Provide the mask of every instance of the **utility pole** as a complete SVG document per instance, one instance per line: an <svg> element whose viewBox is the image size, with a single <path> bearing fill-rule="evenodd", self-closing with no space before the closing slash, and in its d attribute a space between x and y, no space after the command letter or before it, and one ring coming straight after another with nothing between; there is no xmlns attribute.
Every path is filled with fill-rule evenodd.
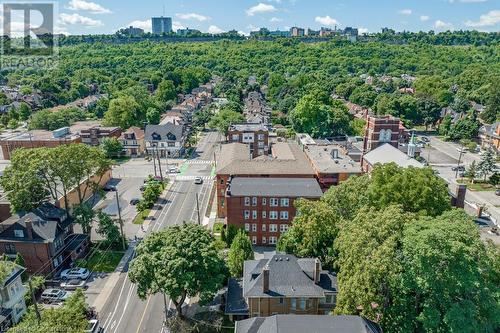
<svg viewBox="0 0 500 333"><path fill-rule="evenodd" d="M458 178L459 169L461 161L462 155L464 150L464 146L462 143L460 150L459 158L458 160L457 167L455 175L455 178Z"/></svg>
<svg viewBox="0 0 500 333"><path fill-rule="evenodd" d="M120 208L118 191L116 188L115 192L116 196L116 200L118 211L119 221L121 233L122 238L122 242L123 250L127 249L126 248L125 240L125 236L123 230L123 223L121 215L121 210Z"/></svg>
<svg viewBox="0 0 500 333"><path fill-rule="evenodd" d="M165 321L168 320L168 313L167 302L165 293L161 293L163 294L164 307L165 315Z"/></svg>
<svg viewBox="0 0 500 333"><path fill-rule="evenodd" d="M156 158L154 154L155 154L154 148L153 147L152 154L154 167L154 171L155 177L157 176L156 163Z"/></svg>
<svg viewBox="0 0 500 333"><path fill-rule="evenodd" d="M33 289L32 285L31 276L28 281L30 291L36 315L38 324L40 324L41 320L41 316L39 311L38 306L35 295Z"/></svg>
<svg viewBox="0 0 500 333"><path fill-rule="evenodd" d="M157 154L156 158L158 158L158 166L161 180L163 181L163 176L161 166L161 162L159 152L157 148L157 146L155 146L156 154Z"/></svg>
<svg viewBox="0 0 500 333"><path fill-rule="evenodd" d="M200 216L199 204L198 193L196 193L196 198L197 212L198 224L201 225Z"/></svg>

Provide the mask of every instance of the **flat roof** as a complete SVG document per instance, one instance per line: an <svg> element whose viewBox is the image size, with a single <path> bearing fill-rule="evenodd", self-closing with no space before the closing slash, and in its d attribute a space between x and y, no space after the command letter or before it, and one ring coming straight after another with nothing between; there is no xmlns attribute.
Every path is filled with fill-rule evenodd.
<svg viewBox="0 0 500 333"><path fill-rule="evenodd" d="M66 139L73 140L79 138L77 134L70 133L64 136L54 137L53 131L39 130L30 130L32 131L13 132L7 133L0 136L0 141L61 141Z"/></svg>
<svg viewBox="0 0 500 333"><path fill-rule="evenodd" d="M344 153L342 146L335 144L330 144L326 145L307 145L304 150L316 170L321 173L346 173L350 174L361 173L361 164L353 160L351 157ZM337 157L333 159L333 153L336 149L337 153Z"/></svg>
<svg viewBox="0 0 500 333"><path fill-rule="evenodd" d="M268 129L265 125L261 124L251 123L247 123L243 124L234 124L230 126L230 130L241 131L268 131Z"/></svg>
<svg viewBox="0 0 500 333"><path fill-rule="evenodd" d="M257 196L294 197L317 198L322 196L323 193L316 179L314 178L266 178L268 177L258 178L236 177L231 180L229 189L232 196Z"/></svg>

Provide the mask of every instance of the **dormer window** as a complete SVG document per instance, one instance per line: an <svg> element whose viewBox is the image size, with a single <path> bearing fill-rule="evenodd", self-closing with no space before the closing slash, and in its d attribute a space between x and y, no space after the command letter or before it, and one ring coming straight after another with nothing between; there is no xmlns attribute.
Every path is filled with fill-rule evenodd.
<svg viewBox="0 0 500 333"><path fill-rule="evenodd" d="M170 132L167 134L167 139L171 141L175 141L176 140L176 136Z"/></svg>
<svg viewBox="0 0 500 333"><path fill-rule="evenodd" d="M151 134L153 140L156 141L160 141L161 139L161 135L157 134L159 133L154 132L153 134L152 132L152 136Z"/></svg>
<svg viewBox="0 0 500 333"><path fill-rule="evenodd" d="M14 236L19 238L23 238L24 237L24 233L23 230L17 229L15 230L14 231Z"/></svg>

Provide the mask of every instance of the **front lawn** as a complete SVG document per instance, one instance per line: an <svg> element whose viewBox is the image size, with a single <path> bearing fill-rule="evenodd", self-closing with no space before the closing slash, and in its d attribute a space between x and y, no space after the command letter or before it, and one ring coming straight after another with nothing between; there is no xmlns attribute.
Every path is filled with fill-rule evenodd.
<svg viewBox="0 0 500 333"><path fill-rule="evenodd" d="M149 216L151 210L149 209L144 210L146 211L140 212L136 215L136 216L133 221L133 224L143 224L144 220Z"/></svg>
<svg viewBox="0 0 500 333"><path fill-rule="evenodd" d="M457 182L461 184L466 184L468 189L472 191L494 191L496 187L486 182L478 181L477 180L473 183L472 183L467 179L461 179Z"/></svg>
<svg viewBox="0 0 500 333"><path fill-rule="evenodd" d="M87 259L80 259L75 262L76 266L86 268L94 272L98 272L109 273L113 272L124 255L124 251L107 251L96 249L91 249L92 253Z"/></svg>

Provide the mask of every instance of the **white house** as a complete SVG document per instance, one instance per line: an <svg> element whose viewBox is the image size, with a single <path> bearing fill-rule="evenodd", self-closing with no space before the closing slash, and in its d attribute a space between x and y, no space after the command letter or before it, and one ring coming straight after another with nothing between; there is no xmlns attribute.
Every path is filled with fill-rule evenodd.
<svg viewBox="0 0 500 333"><path fill-rule="evenodd" d="M27 290L22 283L21 276L25 270L25 268L18 265L14 265L11 274L0 284L0 302L1 306L0 319L0 331L3 332L9 327L18 323L26 311L26 305L24 299L25 294Z"/></svg>

